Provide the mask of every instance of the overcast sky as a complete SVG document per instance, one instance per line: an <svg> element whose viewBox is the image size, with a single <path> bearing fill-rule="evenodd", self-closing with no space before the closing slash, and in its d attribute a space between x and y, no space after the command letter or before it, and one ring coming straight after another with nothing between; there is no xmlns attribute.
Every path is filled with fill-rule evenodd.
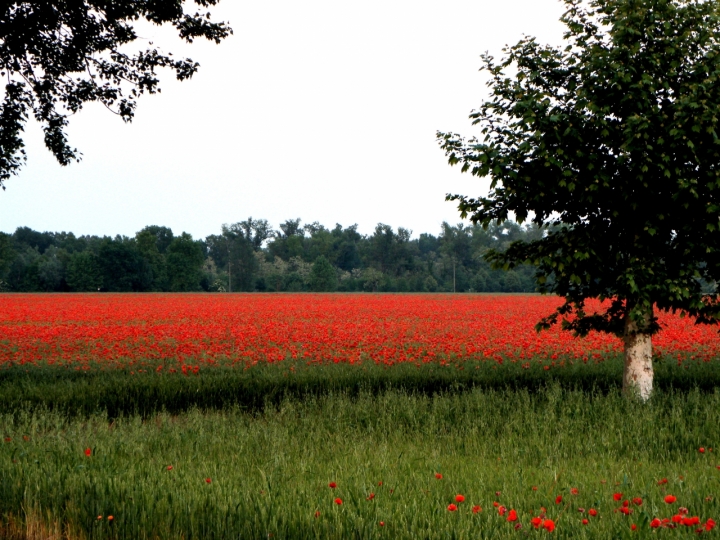
<svg viewBox="0 0 720 540"><path fill-rule="evenodd" d="M358 3L339 0L274 0L259 2L224 0L213 10L215 20L228 20L236 33L219 45L200 42L186 46L169 30L143 27L143 37L166 51L191 57L202 65L193 79L178 84L170 74L164 75L161 95L141 97L134 122L128 125L100 106L90 105L70 120L70 142L84 154L83 161L61 168L43 145L39 126L30 124L25 132L28 165L0 191L0 231L11 232L19 226L87 234L132 236L145 225L164 225L199 237L220 232L221 224L252 218L267 218L275 228L288 217L329 226L358 224L361 233L371 233L377 222L437 234L442 221L460 222L455 205L444 201L445 193L485 194L488 184L448 166L435 140L436 129L473 134L468 115L488 94L479 57L485 50L499 58L504 44L513 44L525 34L536 36L541 43L561 43L563 4L557 0L367 0Z"/></svg>

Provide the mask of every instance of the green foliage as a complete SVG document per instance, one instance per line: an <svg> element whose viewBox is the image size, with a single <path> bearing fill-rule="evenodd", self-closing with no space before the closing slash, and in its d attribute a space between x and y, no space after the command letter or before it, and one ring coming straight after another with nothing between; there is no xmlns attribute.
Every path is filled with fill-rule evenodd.
<svg viewBox="0 0 720 540"><path fill-rule="evenodd" d="M323 255L319 255L312 266L310 277L310 284L313 291L320 292L333 292L337 287L337 277L335 268L330 263Z"/></svg>
<svg viewBox="0 0 720 540"><path fill-rule="evenodd" d="M182 413L161 412L145 417L130 415L111 418L99 410L78 418L40 407L0 411L0 537L13 538L11 533L57 527L73 538L291 538L516 538L525 531L543 536L546 532L532 530L529 521L543 506L558 525L553 535L562 538L629 538L630 523L638 522L638 538L651 536L642 515L666 517L681 504L704 519L718 515L716 463L711 454L700 454L696 449L720 438L720 394L695 391L658 391L647 408L623 399L617 391L578 390L550 382L537 388L444 389L439 392L419 393L397 387L376 393L362 386L355 390L335 387L301 399L286 396L268 401L262 410L228 406L219 411L195 409ZM644 499L628 518L618 513L613 492ZM491 505L496 500L519 513L520 533ZM587 526L581 525L577 507L598 509L599 515ZM459 492L467 498L456 513L445 509ZM463 377L461 369L439 368L441 378ZM195 383L198 396L207 391L199 377L176 377ZM669 492L679 501L673 508L662 501ZM341 366L362 377L359 366ZM55 380L58 385L71 376L67 371ZM475 503L484 509L475 515L470 509ZM34 382L25 380L25 391L30 392ZM556 495L563 495L563 504L555 504ZM279 369L275 381L286 379ZM320 373L329 383L334 377Z"/></svg>
<svg viewBox="0 0 720 540"><path fill-rule="evenodd" d="M566 327L582 335L593 329L621 334L626 313L641 326L640 331L651 334L659 329L652 316L645 327L641 322L654 304L662 310L682 310L701 322L714 323L720 314L716 296L703 293L702 282L713 283L720 278L720 169L720 140L716 132L720 102L720 19L716 2L693 0L608 0L598 1L564 0L568 10L562 19L567 27L565 48L541 46L531 36L504 50L505 56L499 63L487 54L482 57L492 95L471 117L484 136L467 140L455 134L437 133L450 162L477 176L492 178L487 197L447 196L459 202L460 214L483 226L503 222L513 214L521 222L529 220L546 229L544 235L530 242L512 244L506 251L490 250L487 258L499 267L514 268L524 263L534 264L541 291L561 294L567 302L539 326L551 325L559 316L578 315L563 322ZM584 301L588 298L614 298L612 306L600 314L585 314Z"/></svg>
<svg viewBox="0 0 720 540"><path fill-rule="evenodd" d="M75 292L82 292L97 291L103 286L103 278L97 256L93 253L89 251L73 253L70 257L67 269L66 278L69 289Z"/></svg>
<svg viewBox="0 0 720 540"><path fill-rule="evenodd" d="M170 53L163 54L151 44L147 50L132 54L129 48L138 37L134 25L140 18L156 25L172 25L180 37L189 43L199 36L218 43L233 31L225 24L211 22L209 13L185 13L182 0L168 2L111 0L80 0L71 3L54 1L32 2L4 2L0 8L0 65L6 83L0 108L0 185L19 170L25 158L24 146L21 135L30 114L42 125L46 145L63 166L79 158L80 154L69 145L65 131L69 116L79 111L86 102L98 101L115 112L126 122L132 121L135 111L137 98L144 93L152 94L160 91L156 69L171 68L178 80L189 79L200 66L190 59L176 60ZM206 7L216 4L218 0L194 0L196 5Z"/></svg>
<svg viewBox="0 0 720 540"><path fill-rule="evenodd" d="M170 290L176 292L184 292L197 291L201 290L200 284L202 277L202 267L205 260L203 254L202 249L198 243L193 240L192 236L184 232L181 236L175 238L170 244L167 249L167 262L168 274L171 276L170 281Z"/></svg>
<svg viewBox="0 0 720 540"><path fill-rule="evenodd" d="M273 231L267 221L250 219L223 227L221 234L195 240L184 233L176 237L171 229L155 225L142 228L133 238L119 237L76 236L65 232L38 232L26 227L18 228L13 235L0 236L0 279L4 281L3 289L13 291L157 291L305 291L322 290L386 292L533 292L536 286L532 267L517 268L511 274L491 267L482 256L490 249L505 250L514 240L534 240L542 232L536 227L523 227L511 222L489 227L442 224L439 236L424 233L413 239L408 229L379 224L371 235L360 235L356 225L328 229L316 222L302 227L300 219L288 220L280 225L280 231ZM329 281L321 283L312 274L314 262L321 257L333 268L323 270ZM75 257L86 252L87 257Z"/></svg>

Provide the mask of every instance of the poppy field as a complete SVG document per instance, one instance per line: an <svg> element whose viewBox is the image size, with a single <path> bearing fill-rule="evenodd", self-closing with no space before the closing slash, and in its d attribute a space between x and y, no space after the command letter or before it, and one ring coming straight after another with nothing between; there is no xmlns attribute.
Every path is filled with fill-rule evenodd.
<svg viewBox="0 0 720 540"><path fill-rule="evenodd" d="M698 326L673 314L661 317L662 331L654 340L658 389L646 406L620 396L621 344L615 337L595 334L579 340L556 329L536 334L533 324L557 307L557 299L532 295L0 295L0 538L527 538L634 538L718 536L720 481L720 405L717 328Z"/></svg>

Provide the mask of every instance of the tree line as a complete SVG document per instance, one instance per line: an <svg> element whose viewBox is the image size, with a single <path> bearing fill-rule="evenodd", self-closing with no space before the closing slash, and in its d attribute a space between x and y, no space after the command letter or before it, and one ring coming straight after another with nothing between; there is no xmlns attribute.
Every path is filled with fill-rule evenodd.
<svg viewBox="0 0 720 540"><path fill-rule="evenodd" d="M533 292L536 288L533 266L524 266L508 271L493 269L483 256L490 249L503 251L515 240L529 241L543 237L543 231L535 226L524 227L512 222L487 227L442 223L438 236L424 233L413 239L410 230L378 224L371 235L359 234L356 225L329 229L317 222L305 224L299 219L286 220L274 231L267 220L249 218L238 223L223 225L219 234L196 240L186 232L176 236L169 227L147 226L133 236L76 236L70 232L40 232L22 226L12 234L0 233L0 290L7 292L182 292L197 291L220 292L329 291L407 292Z"/></svg>

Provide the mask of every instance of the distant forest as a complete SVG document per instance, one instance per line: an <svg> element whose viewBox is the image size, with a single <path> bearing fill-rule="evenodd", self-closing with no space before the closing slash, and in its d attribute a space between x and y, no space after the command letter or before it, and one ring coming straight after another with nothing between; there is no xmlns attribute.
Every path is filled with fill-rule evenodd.
<svg viewBox="0 0 720 540"><path fill-rule="evenodd" d="M443 223L437 236L425 233L412 240L410 230L378 224L371 235L357 233L357 225L328 229L316 222L303 225L300 219L287 220L274 231L266 220L250 218L239 223L223 226L220 234L197 240L185 232L176 236L169 227L147 226L132 237L77 236L67 232L38 232L26 227L19 228L12 234L0 233L0 292L25 292L105 291L112 292L176 292L199 291L217 292L332 291L402 292L530 292L535 290L534 267L528 266L509 271L493 270L482 256L490 248L504 250L512 241L537 239L542 236L542 230L509 222L487 228Z"/></svg>

